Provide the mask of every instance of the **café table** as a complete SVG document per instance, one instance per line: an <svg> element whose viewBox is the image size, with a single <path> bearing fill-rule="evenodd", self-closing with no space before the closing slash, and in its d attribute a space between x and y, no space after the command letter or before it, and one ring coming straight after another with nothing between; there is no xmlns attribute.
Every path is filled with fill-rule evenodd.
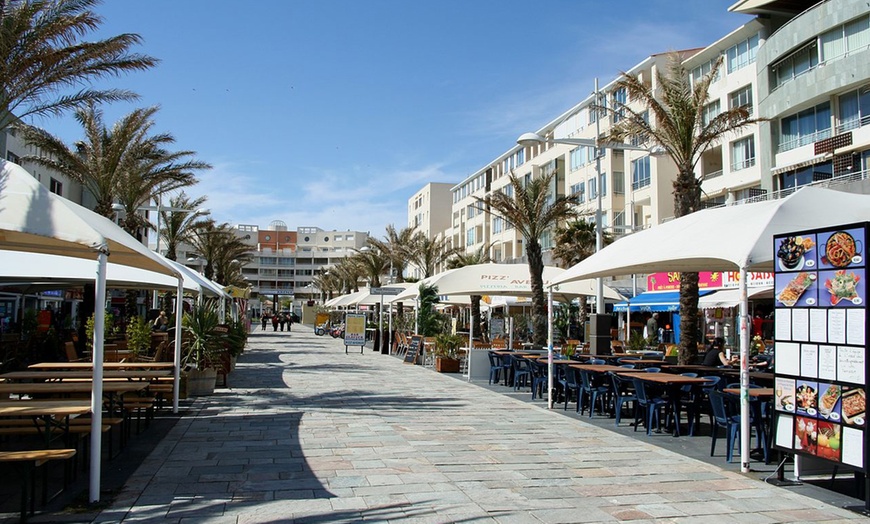
<svg viewBox="0 0 870 524"><path fill-rule="evenodd" d="M672 411L674 415L674 437L680 437L680 426L679 417L682 393L682 387L687 385L694 386L698 386L707 383L709 380L698 377L689 377L681 375L668 373L659 373L634 372L621 374L625 377L628 377L663 386L667 389Z"/></svg>

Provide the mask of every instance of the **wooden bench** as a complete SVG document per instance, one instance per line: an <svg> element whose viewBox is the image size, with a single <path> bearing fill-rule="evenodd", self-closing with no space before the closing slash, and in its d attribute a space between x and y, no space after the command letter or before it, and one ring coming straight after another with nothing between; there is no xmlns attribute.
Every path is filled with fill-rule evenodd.
<svg viewBox="0 0 870 524"><path fill-rule="evenodd" d="M0 463L11 463L16 469L20 468L21 478L21 495L20 522L26 522L28 515L28 504L30 507L29 512L31 516L35 511L32 493L34 480L33 473L37 468L52 460L67 460L76 455L76 449L40 449L25 451L0 451ZM43 492L44 504L47 497L47 474L44 479Z"/></svg>

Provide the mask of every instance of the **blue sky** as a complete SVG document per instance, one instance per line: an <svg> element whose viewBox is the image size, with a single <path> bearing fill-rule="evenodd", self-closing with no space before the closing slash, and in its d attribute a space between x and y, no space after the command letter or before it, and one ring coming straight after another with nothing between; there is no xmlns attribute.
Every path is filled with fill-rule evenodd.
<svg viewBox="0 0 870 524"><path fill-rule="evenodd" d="M292 229L303 226L366 231L381 238L387 224L406 225L408 197L429 181L457 183L511 147L519 134L539 128L590 94L596 76L603 85L653 53L708 45L751 18L726 12L733 0L624 0L620 1L520 0L263 0L248 2L221 0L107 0L96 9L106 21L98 34L138 33L145 41L137 50L162 60L156 69L112 79L103 84L135 90L142 98L134 104L114 104L105 108L108 125L136 107L160 105L155 128L176 136L176 149L192 150L214 166L189 193L208 196L208 205L217 221L265 226L280 218ZM70 118L35 121L71 143L82 136L79 128Z"/></svg>

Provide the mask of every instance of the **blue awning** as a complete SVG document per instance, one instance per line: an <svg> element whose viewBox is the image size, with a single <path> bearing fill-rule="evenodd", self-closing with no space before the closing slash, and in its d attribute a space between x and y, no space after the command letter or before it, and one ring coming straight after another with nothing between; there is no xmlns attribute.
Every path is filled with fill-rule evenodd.
<svg viewBox="0 0 870 524"><path fill-rule="evenodd" d="M660 291L656 292L644 292L628 300L628 306L631 311L672 312L678 312L680 295L679 291ZM713 292L713 290L699 290L699 296L704 296ZM614 311L626 311L626 309L617 310L616 307L625 303L621 303L614 306Z"/></svg>

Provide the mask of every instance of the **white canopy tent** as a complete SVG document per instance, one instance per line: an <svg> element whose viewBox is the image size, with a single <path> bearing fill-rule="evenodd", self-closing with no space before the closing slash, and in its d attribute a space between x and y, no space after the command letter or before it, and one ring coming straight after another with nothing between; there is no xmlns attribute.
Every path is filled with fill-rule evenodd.
<svg viewBox="0 0 870 524"><path fill-rule="evenodd" d="M553 282L560 284L598 277L669 271L691 272L700 271L740 271L740 305L741 415L744 426L741 432L741 459L743 472L749 472L749 410L748 387L749 325L747 271L774 271L774 256L773 235L796 231L828 227L870 220L870 196L805 186L784 199L703 210L624 237L566 271Z"/></svg>
<svg viewBox="0 0 870 524"><path fill-rule="evenodd" d="M109 220L52 193L21 167L11 162L0 161L0 250L51 254L92 260L95 285L95 305L105 304L106 294L107 260L111 255L113 263L152 271L177 278L178 295L183 293L181 274L177 270ZM102 393L105 310L98 306L95 310L95 323L93 347L93 384L91 400L92 420L91 434L89 500L96 503L100 497L102 402ZM177 411L177 396L180 374L180 337L176 337L175 354L175 395L172 408ZM176 316L176 329L180 332L181 313L180 306Z"/></svg>
<svg viewBox="0 0 870 524"><path fill-rule="evenodd" d="M421 283L437 286L438 295L488 295L527 296L531 295L531 282L528 264L504 264L488 263L467 266L460 268L446 271L425 279ZM554 292L567 300L582 295L595 296L594 281L577 281L553 287ZM546 265L542 274L545 287L566 271L562 269ZM409 287L406 291L395 297L392 301L414 300L419 293L419 285ZM606 299L621 301L622 297L615 291L605 286L604 295Z"/></svg>

